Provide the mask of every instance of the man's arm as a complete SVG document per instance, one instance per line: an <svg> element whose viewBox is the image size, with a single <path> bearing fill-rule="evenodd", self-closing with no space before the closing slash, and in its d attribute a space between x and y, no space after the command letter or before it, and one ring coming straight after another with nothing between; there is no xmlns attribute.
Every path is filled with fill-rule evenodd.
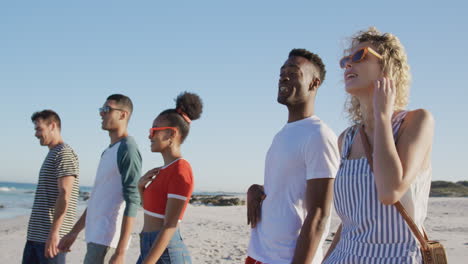
<svg viewBox="0 0 468 264"><path fill-rule="evenodd" d="M87 212L87 208L75 224L70 232L63 237L62 238L58 246L59 250L65 252L69 252L70 250L71 245L73 244L77 237L80 232L84 229L85 225L86 218Z"/></svg>
<svg viewBox="0 0 468 264"><path fill-rule="evenodd" d="M124 214L122 222L121 231L121 232L118 244L116 250L109 263L124 263L124 259L126 251L126 248L128 244L130 238L134 223L135 217L125 216Z"/></svg>
<svg viewBox="0 0 468 264"><path fill-rule="evenodd" d="M131 142L127 142L119 147L117 160L119 171L121 175L123 198L125 202L125 206L119 241L115 252L109 262L113 264L124 263L126 249L130 238L134 222L140 202L140 197L138 189L138 181L141 175L141 169L142 161L141 156L136 146Z"/></svg>
<svg viewBox="0 0 468 264"><path fill-rule="evenodd" d="M75 180L75 176L64 176L59 178L58 179L58 184L59 194L57 198L54 210L54 217L46 244L45 251L44 253L46 258L52 258L56 256L59 252L58 246L60 239L59 234L60 228L62 224L66 214L67 209L69 204L74 182Z"/></svg>
<svg viewBox="0 0 468 264"><path fill-rule="evenodd" d="M307 181L306 198L306 204L308 212L297 241L294 257L292 263L296 264L301 263L311 263L315 255L317 250L331 212L331 203L333 195L333 187L334 179L330 178L322 178L318 179L312 179Z"/></svg>

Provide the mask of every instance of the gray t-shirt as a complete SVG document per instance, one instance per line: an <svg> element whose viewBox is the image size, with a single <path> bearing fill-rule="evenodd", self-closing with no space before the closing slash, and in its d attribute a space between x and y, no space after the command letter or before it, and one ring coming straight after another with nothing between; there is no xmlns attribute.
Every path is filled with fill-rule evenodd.
<svg viewBox="0 0 468 264"><path fill-rule="evenodd" d="M68 233L73 226L76 216L76 210L79 192L79 163L77 155L69 145L62 143L50 149L41 167L34 202L28 227L27 240L38 242L46 242L54 217L56 201L59 195L58 182L58 178L66 176L74 176L75 178L71 195L67 211L59 232L60 238Z"/></svg>

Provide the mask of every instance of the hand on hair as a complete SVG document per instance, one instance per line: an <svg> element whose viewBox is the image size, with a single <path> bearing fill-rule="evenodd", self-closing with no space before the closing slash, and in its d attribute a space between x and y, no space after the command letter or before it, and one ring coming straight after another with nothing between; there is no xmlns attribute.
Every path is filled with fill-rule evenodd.
<svg viewBox="0 0 468 264"><path fill-rule="evenodd" d="M394 110L395 101L396 95L396 89L393 80L386 77L382 78L374 82L373 108L374 112L374 118L379 120L386 119L390 120L393 114Z"/></svg>

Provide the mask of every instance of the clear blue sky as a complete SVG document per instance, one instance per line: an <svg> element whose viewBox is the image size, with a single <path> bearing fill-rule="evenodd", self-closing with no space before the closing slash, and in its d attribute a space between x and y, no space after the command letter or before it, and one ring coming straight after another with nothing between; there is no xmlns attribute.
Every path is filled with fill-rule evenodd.
<svg viewBox="0 0 468 264"><path fill-rule="evenodd" d="M348 37L358 31L373 25L382 31L396 34L406 47L413 76L409 109L428 108L436 118L436 132L433 153L433 180L468 180L466 167L467 137L468 61L467 4L462 1L392 1L387 3L372 1L349 1L343 4L327 1L212 1L1 1L0 6L0 77L2 126L0 181L37 182L38 171L47 151L47 147L39 147L30 118L32 112L48 108L56 110L63 120L63 138L79 153L82 185L92 185L101 152L109 145L108 134L100 129L100 118L97 110L111 93L122 93L130 96L136 106L129 130L139 144L145 171L162 164L160 154L150 152L147 134L153 120L160 111L173 107L176 95L185 90L199 93L205 104L202 119L193 123L191 133L183 147L183 152L194 168L197 191L244 191L250 184L263 182L264 157L274 135L286 123L287 109L276 103L277 84L279 69L291 48L305 48L317 53L323 58L327 68L327 77L318 94L316 112L338 135L349 124L343 113L345 94L338 62Z"/></svg>

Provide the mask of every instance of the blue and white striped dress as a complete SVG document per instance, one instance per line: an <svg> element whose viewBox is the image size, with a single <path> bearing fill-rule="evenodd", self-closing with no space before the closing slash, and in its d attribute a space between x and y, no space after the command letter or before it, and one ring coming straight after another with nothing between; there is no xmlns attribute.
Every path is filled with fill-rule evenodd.
<svg viewBox="0 0 468 264"><path fill-rule="evenodd" d="M344 140L341 158L341 164L334 185L334 206L342 222L342 229L340 239L334 250L324 262L328 264L335 263L393 263L397 264L412 263L422 263L421 254L414 236L401 215L393 205L384 205L379 201L373 173L366 158L349 160L348 157L355 137L359 135L357 125L347 130ZM418 219L417 224L421 226L427 212L427 205L430 183L430 176L428 184L424 183L424 188L413 186L409 188L406 201L401 200L405 207L413 208L417 205L422 204L423 210L415 213L413 209L410 214ZM407 112L399 112L394 117L392 121L394 138L397 132ZM430 168L420 176L426 183L430 172ZM420 181L414 182L420 185Z"/></svg>

